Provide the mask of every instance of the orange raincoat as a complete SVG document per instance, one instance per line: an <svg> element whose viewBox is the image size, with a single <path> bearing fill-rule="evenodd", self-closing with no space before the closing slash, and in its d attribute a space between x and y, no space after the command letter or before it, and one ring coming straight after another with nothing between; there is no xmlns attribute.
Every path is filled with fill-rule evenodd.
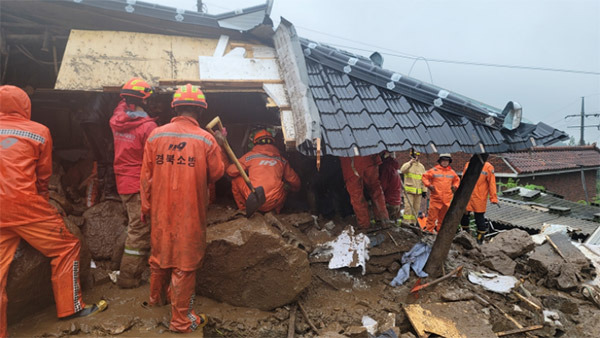
<svg viewBox="0 0 600 338"><path fill-rule="evenodd" d="M13 86L0 86L0 337L7 336L6 312L7 306L6 284L10 265L21 238L25 239L29 244L46 256L52 258L52 281L58 317L68 316L84 308L79 281L79 260L80 244L78 239L68 231L57 211L48 201L49 194L48 185L52 170L52 140L48 128L31 120L31 101L23 90Z"/></svg>
<svg viewBox="0 0 600 338"><path fill-rule="evenodd" d="M141 192L142 214L150 215L151 227L151 255L149 260L151 269L150 302L153 306L166 300L162 297L170 277L172 316L170 329L179 332L189 332L195 330L201 323L192 306L195 287L195 271L201 266L206 246L206 215L209 198L209 185L222 177L224 170L221 150L213 136L201 128L194 118L186 116L179 116L172 119L171 123L155 129L149 136L145 146L141 176Z"/></svg>
<svg viewBox="0 0 600 338"><path fill-rule="evenodd" d="M443 220L452 200L453 196L452 186L456 189L459 187L460 180L455 171L449 166L445 167L445 168L438 164L424 174L422 176L422 181L425 187L429 188L430 194L430 201L425 230L430 231L434 230L439 231Z"/></svg>
<svg viewBox="0 0 600 338"><path fill-rule="evenodd" d="M491 203L498 203L496 183L494 168L489 162L486 162L483 167L482 171L474 189L466 209L468 212L485 213L487 205L488 195ZM469 162L466 162L463 172L463 177L468 167Z"/></svg>
<svg viewBox="0 0 600 338"><path fill-rule="evenodd" d="M265 192L266 202L258 209L263 212L274 210L278 213L283 206L288 192L284 189L284 183L289 183L291 191L298 191L302 185L299 177L289 164L280 154L278 149L273 144L256 144L252 150L241 157L239 161L243 169L248 172L248 176L251 182L254 187L262 186ZM245 204L250 191L235 165L231 164L227 169L227 174L235 179L232 182L232 189L234 197L239 209L245 210Z"/></svg>
<svg viewBox="0 0 600 338"><path fill-rule="evenodd" d="M390 218L386 207L384 194L379 177L379 166L382 162L378 154L369 156L345 157L340 157L340 162L344 179L358 223L359 227L367 229L370 225L370 220L368 204L364 196L364 187L365 185L373 202L375 216L380 220L386 220Z"/></svg>
<svg viewBox="0 0 600 338"><path fill-rule="evenodd" d="M205 247L206 214L208 202L208 184L217 181L224 174L224 166L220 149L213 136L200 128L198 122L190 117L180 116L172 119L170 123L156 129L150 134L145 149L141 177L141 193L142 213L150 215L152 227L152 259L157 260L161 268L178 268L184 271L192 271L200 267Z"/></svg>

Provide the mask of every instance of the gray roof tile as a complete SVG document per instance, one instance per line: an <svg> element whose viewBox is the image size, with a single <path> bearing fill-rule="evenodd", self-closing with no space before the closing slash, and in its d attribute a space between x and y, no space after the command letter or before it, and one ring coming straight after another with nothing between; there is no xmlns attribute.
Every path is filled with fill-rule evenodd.
<svg viewBox="0 0 600 338"><path fill-rule="evenodd" d="M444 98L440 107L434 107L431 91L439 92L440 88L403 76L400 82L392 81L393 73L370 64L370 60L360 57L348 75L343 70L351 54L319 44L305 59L309 76L309 86L321 117L321 129L326 153L341 156L370 155L384 150L401 151L413 147L422 152L451 152L462 151L470 153L493 153L524 149L532 146L530 136L545 144L566 138L566 133L542 124L534 125L523 123L517 130L509 131L496 127L502 117L494 117L493 128L484 123L484 119L501 112L488 106L452 93L450 98ZM308 40L301 39L302 47L307 48Z"/></svg>

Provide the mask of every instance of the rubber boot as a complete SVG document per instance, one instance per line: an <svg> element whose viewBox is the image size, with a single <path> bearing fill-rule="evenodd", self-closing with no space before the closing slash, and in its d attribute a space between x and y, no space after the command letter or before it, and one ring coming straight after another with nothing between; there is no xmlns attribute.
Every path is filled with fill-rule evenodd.
<svg viewBox="0 0 600 338"><path fill-rule="evenodd" d="M479 230L477 232L477 237L476 237L478 245L479 244L483 244L484 237L487 231L483 231Z"/></svg>
<svg viewBox="0 0 600 338"><path fill-rule="evenodd" d="M89 317L94 315L105 310L108 306L108 304L105 300L101 300L95 304L90 305L86 305L85 308L79 311L72 315L65 317L59 319L63 320L68 320L72 319L77 318Z"/></svg>
<svg viewBox="0 0 600 338"><path fill-rule="evenodd" d="M134 288L138 287L141 283L141 276L145 268L146 256L139 256L124 254L121 261L120 269L120 273L117 281L117 285L121 288Z"/></svg>

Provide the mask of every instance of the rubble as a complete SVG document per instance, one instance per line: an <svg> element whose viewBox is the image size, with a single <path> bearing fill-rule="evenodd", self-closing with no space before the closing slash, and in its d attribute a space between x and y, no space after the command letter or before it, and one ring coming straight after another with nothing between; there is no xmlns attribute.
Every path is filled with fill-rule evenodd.
<svg viewBox="0 0 600 338"><path fill-rule="evenodd" d="M541 282L548 287L567 291L576 288L580 283L580 275L590 275L589 264L582 264L578 257L572 262L566 262L563 258L559 256L549 243L545 243L534 250L529 256L528 263L533 274L535 274ZM575 263L577 260L579 264Z"/></svg>
<svg viewBox="0 0 600 338"><path fill-rule="evenodd" d="M252 307L264 310L270 310L286 304L294 300L308 285L311 279L311 273L306 252L283 241L280 235L270 226L262 215L257 214L249 219L242 218L208 227L207 232L207 248L203 266L198 272L197 283L197 292L202 295L238 306Z"/></svg>
<svg viewBox="0 0 600 338"><path fill-rule="evenodd" d="M500 233L496 236L493 239L485 248L491 250L497 250L502 252L512 259L514 259L527 253L534 249L535 245L531 237L526 231L518 229L512 229Z"/></svg>
<svg viewBox="0 0 600 338"><path fill-rule="evenodd" d="M481 261L481 265L498 272L504 275L513 275L515 270L516 264L510 257L501 250L496 247L492 247L488 245L485 245L480 248L483 257Z"/></svg>
<svg viewBox="0 0 600 338"><path fill-rule="evenodd" d="M442 319L443 330L456 328L460 333L469 336L523 335L540 336L560 335L590 337L600 329L600 316L595 305L577 292L568 293L561 291L560 276L552 276L554 265L545 266L547 277L530 261L544 253L546 262L563 266L575 266L579 269L570 281L575 286L581 285L592 276L578 256L565 247L565 255L581 265L568 263L547 243L528 253L530 244L524 239L521 244L499 245L503 241L497 239L479 246L465 233L458 233L445 268L447 273L461 265L468 273L485 271L485 261L499 270L504 269L493 258L512 268L512 274L505 277L520 281L508 294L494 293L470 282L466 277L452 278L419 291L417 298L410 291L418 277L412 273L404 284L397 287L388 286L399 270L402 256L418 242L432 243L435 237L429 234L419 237L410 229L398 228L377 232L383 240L378 246L369 248L365 275L357 268L328 269L329 260L308 260L306 249L336 238L347 225L338 220L326 228L327 221L318 220L318 227L310 215L254 215L250 220L228 207L216 208L223 223L211 221L207 231L207 254L197 279L196 312L209 314L209 325L203 329L206 336L282 337L288 334L293 308L299 303L292 329L296 337L370 337L361 318L368 316L378 323L378 329L371 337L416 337L417 330L405 309L416 306L423 310L432 311L427 321ZM133 290L121 290L106 281L111 261L97 259L93 275L98 283L83 297L87 299L105 298L111 309L94 317L93 321L57 322L53 308L48 307L40 328L27 330L26 320L9 328L11 334L19 336L49 335L60 336L75 334L105 335L123 332L131 336L156 336L167 332L170 307L147 308L142 305L149 293L147 284ZM543 310L548 313L548 322L544 322ZM434 279L423 278L423 286ZM556 283L546 283L550 275ZM557 239L557 243L563 250L563 243ZM574 286L568 291L578 291Z"/></svg>
<svg viewBox="0 0 600 338"><path fill-rule="evenodd" d="M117 240L126 230L128 219L125 209L121 203L114 201L107 200L99 203L93 206L84 212L85 223L82 228L82 232L85 240L89 245L90 251L94 260L100 260L111 259L113 253L113 249Z"/></svg>
<svg viewBox="0 0 600 338"><path fill-rule="evenodd" d="M477 247L477 243L475 238L466 232L462 231L457 234L453 240L453 243L455 243L459 245L468 250L471 250Z"/></svg>

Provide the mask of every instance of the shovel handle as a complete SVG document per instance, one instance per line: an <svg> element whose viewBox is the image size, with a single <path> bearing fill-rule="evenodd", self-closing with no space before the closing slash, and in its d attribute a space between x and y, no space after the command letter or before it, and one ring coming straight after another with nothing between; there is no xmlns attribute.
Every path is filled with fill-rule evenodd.
<svg viewBox="0 0 600 338"><path fill-rule="evenodd" d="M250 180L245 171L242 167L236 156L232 150L226 138L223 147L225 148L226 152L230 159L236 166L240 174L252 192L255 192L255 190L250 181ZM221 120L217 115L213 120L209 122L206 126L207 131L213 135L215 134L213 129L216 125L219 131L223 131L223 126Z"/></svg>

